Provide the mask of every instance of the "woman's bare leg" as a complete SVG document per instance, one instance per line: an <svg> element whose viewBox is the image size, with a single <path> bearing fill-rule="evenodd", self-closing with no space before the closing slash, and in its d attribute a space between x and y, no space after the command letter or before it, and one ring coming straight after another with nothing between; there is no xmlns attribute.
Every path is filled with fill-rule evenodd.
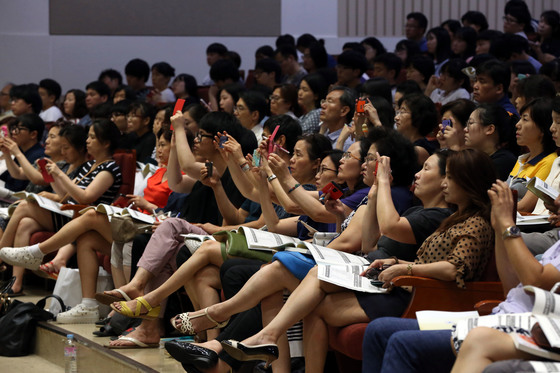
<svg viewBox="0 0 560 373"><path fill-rule="evenodd" d="M262 323L264 327L271 322L284 305L283 296L283 291L279 291L265 298L261 301ZM274 373L291 373L291 357L289 344L287 334L285 333L278 338L277 345L279 349L279 357L271 365Z"/></svg>
<svg viewBox="0 0 560 373"><path fill-rule="evenodd" d="M164 330L163 326L162 319L156 319L154 320L142 320L142 322L137 328L127 335L129 337L134 338L144 343L149 344L159 343L160 338L164 336ZM113 346L134 345L132 342L124 340L117 340L109 342L109 345Z"/></svg>
<svg viewBox="0 0 560 373"><path fill-rule="evenodd" d="M218 267L212 265L204 268L197 272L191 281L184 286L191 300L196 299L197 304L195 309L203 309L219 302L220 300L219 290L221 289L220 270ZM219 330L216 329L206 330L207 340L215 339L219 335Z"/></svg>
<svg viewBox="0 0 560 373"><path fill-rule="evenodd" d="M508 334L497 330L485 327L477 327L469 332L468 336L463 343L451 373L474 372L482 372L486 366L496 361L515 359L529 359L534 358L534 356L520 351L516 349L512 339Z"/></svg>
<svg viewBox="0 0 560 373"><path fill-rule="evenodd" d="M111 274L113 279L113 283L115 287L115 288L119 288L125 285L128 281L126 281L123 269L122 268L118 268L112 265L111 266Z"/></svg>
<svg viewBox="0 0 560 373"><path fill-rule="evenodd" d="M130 282L131 276L131 266L123 265L123 271L125 282L126 283Z"/></svg>
<svg viewBox="0 0 560 373"><path fill-rule="evenodd" d="M59 272L62 267L66 267L67 262L72 256L76 254L76 248L73 243L71 243L61 247L56 254L56 256L51 260L53 263L51 268L53 272Z"/></svg>
<svg viewBox="0 0 560 373"><path fill-rule="evenodd" d="M35 220L28 217L24 217L20 219L18 227L18 234L15 238L13 243L15 247L19 247L28 246L30 238L33 233L41 229L40 224ZM14 283L12 287L13 292L16 293L20 292L23 286L23 280L25 271L25 267L13 266L13 273L12 275L16 277L16 281Z"/></svg>
<svg viewBox="0 0 560 373"><path fill-rule="evenodd" d="M42 229L52 231L53 228L51 220L51 212L40 207L35 202L22 201L15 210L0 240L0 248L17 246L15 244L16 236L20 236L19 228L21 220L25 218L31 218L37 222ZM28 241L23 245L23 246L27 245Z"/></svg>
<svg viewBox="0 0 560 373"><path fill-rule="evenodd" d="M212 241L206 241L212 244L204 244L185 262L179 268L168 280L155 290L149 293L144 295L144 299L152 306L158 305L171 294L189 282L197 271L209 265L221 266L223 262L219 243ZM128 305L131 309L135 309L136 305L136 300L131 300Z"/></svg>
<svg viewBox="0 0 560 373"><path fill-rule="evenodd" d="M82 297L93 299L95 295L96 291L99 266L96 251L98 251L106 255L110 255L111 244L98 233L94 231L88 231L88 232L80 236L77 241L77 252L78 264L80 271L80 275L82 290Z"/></svg>
<svg viewBox="0 0 560 373"><path fill-rule="evenodd" d="M306 372L312 373L316 372L323 373L325 362L328 350L328 325L335 326L343 326L355 323L370 321L367 315L360 306L356 297L351 291L344 291L327 295L315 309L315 310L304 318L304 337L303 337Z"/></svg>
<svg viewBox="0 0 560 373"><path fill-rule="evenodd" d="M327 294L347 290L338 286L320 281L317 276L317 267L313 267L309 272L302 282L292 293L276 317L266 326L260 332L244 341L249 345L254 345L272 343L276 343L279 337L287 331L294 324L305 317L317 307Z"/></svg>
<svg viewBox="0 0 560 373"><path fill-rule="evenodd" d="M89 231L96 231L108 242L112 242L111 228L106 215L97 213L93 210L88 210L86 213L72 220L66 224L54 235L38 245L40 249L45 254L56 251L61 247L76 240L81 235Z"/></svg>

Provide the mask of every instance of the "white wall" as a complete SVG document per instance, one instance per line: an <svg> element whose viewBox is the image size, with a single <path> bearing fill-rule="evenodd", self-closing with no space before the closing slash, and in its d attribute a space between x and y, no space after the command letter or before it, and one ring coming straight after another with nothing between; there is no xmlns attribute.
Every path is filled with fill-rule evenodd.
<svg viewBox="0 0 560 373"><path fill-rule="evenodd" d="M86 84L96 79L103 69L114 68L124 74L124 66L130 59L138 57L144 59L150 64L165 60L175 67L177 73L189 73L201 80L209 71L205 59L205 49L211 42L220 42L241 55L243 69L247 70L254 67L254 50L265 43L274 46L275 37L143 37L121 36L71 36L49 35L48 0L0 0L0 45L2 49L0 56L0 85L10 81L17 84L35 82L48 77L57 80L65 91L74 88L84 89ZM324 39L329 53L338 54L346 41L357 39L337 38L337 1L313 0L282 0L282 33L292 33L295 37L307 32ZM382 40L391 51L399 38L386 38ZM186 14L184 20L188 19Z"/></svg>

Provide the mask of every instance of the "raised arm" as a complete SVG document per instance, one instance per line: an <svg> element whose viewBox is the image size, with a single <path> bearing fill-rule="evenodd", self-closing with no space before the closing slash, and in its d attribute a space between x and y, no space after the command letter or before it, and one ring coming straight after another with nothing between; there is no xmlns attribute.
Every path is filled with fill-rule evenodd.
<svg viewBox="0 0 560 373"><path fill-rule="evenodd" d="M39 185L48 185L43 179L42 175L27 159L17 144L11 138L3 138L2 143L2 151L3 151L7 169L10 174L14 179L23 180L28 180L34 184ZM14 156L18 161L19 165L10 157L10 154Z"/></svg>
<svg viewBox="0 0 560 373"><path fill-rule="evenodd" d="M185 119L182 112L178 112L170 118L174 128L174 132L176 145L177 158L182 171L194 178L199 178L201 168L204 167L204 163L196 161L195 157L192 152L188 143L185 128Z"/></svg>
<svg viewBox="0 0 560 373"><path fill-rule="evenodd" d="M378 188L376 183L372 185L368 194L368 202L366 206L362 223L362 252L367 253L376 250L378 241L381 235L380 232L377 214L377 202Z"/></svg>
<svg viewBox="0 0 560 373"><path fill-rule="evenodd" d="M379 224L380 234L403 243L411 244L415 244L416 240L409 221L405 218L400 216L394 205L391 194L391 180L390 157L381 157L377 154L378 159L377 174L378 191L377 202L377 217Z"/></svg>
<svg viewBox="0 0 560 373"><path fill-rule="evenodd" d="M177 155L175 137L173 133L172 138L170 152L167 168L168 185L173 191L181 193L190 193L193 187L197 180L185 174L182 174L181 171Z"/></svg>
<svg viewBox="0 0 560 373"><path fill-rule="evenodd" d="M502 237L507 228L514 226L515 222L512 216L513 206L514 206L512 193L508 186L505 182L498 180L488 192L492 203L492 224L495 231L496 243L495 248L497 269L506 293L520 282L524 285L531 285L545 289L550 289L556 282L560 281L560 272L551 264L542 265L533 255L529 250L521 237L511 237L503 239ZM560 205L560 199L556 199L555 204Z"/></svg>

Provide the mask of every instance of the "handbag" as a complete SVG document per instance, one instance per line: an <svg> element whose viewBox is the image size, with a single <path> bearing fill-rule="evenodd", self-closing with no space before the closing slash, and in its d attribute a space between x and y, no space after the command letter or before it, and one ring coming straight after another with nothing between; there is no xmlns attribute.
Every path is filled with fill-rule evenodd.
<svg viewBox="0 0 560 373"><path fill-rule="evenodd" d="M16 278L14 275L8 282L0 291L0 317L4 316L9 310L9 308L11 303L11 299L9 295L9 292L15 282Z"/></svg>
<svg viewBox="0 0 560 373"><path fill-rule="evenodd" d="M248 259L254 259L266 262L270 262L273 255L271 252L249 249L247 243L245 235L230 231L221 231L213 234L214 238L221 243L222 255L225 261L230 257L240 257Z"/></svg>
<svg viewBox="0 0 560 373"><path fill-rule="evenodd" d="M112 236L113 240L118 243L125 243L133 240L136 235L144 233L151 233L152 225L147 224L134 221L134 219L129 215L113 214L110 221Z"/></svg>
<svg viewBox="0 0 560 373"><path fill-rule="evenodd" d="M37 323L43 321L54 319L54 315L50 312L44 309L47 298L56 298L64 310L65 306L61 298L55 295L50 295L41 299L35 304L30 302L24 303L17 300L13 301L8 312L0 318L0 356L24 356L29 354L32 350L34 345L32 341L35 335Z"/></svg>

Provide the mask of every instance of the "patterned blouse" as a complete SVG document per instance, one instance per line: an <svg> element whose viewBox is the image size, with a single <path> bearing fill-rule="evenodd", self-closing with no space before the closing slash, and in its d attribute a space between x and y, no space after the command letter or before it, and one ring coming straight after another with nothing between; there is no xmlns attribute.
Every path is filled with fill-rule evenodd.
<svg viewBox="0 0 560 373"><path fill-rule="evenodd" d="M494 232L489 222L479 216L474 216L454 225L442 232L435 232L425 240L417 253L418 258L415 260L415 264L423 264L432 263L440 261L447 261L457 266L456 282L458 286L464 288L466 281L479 279L483 272L493 251L494 239Z"/></svg>

